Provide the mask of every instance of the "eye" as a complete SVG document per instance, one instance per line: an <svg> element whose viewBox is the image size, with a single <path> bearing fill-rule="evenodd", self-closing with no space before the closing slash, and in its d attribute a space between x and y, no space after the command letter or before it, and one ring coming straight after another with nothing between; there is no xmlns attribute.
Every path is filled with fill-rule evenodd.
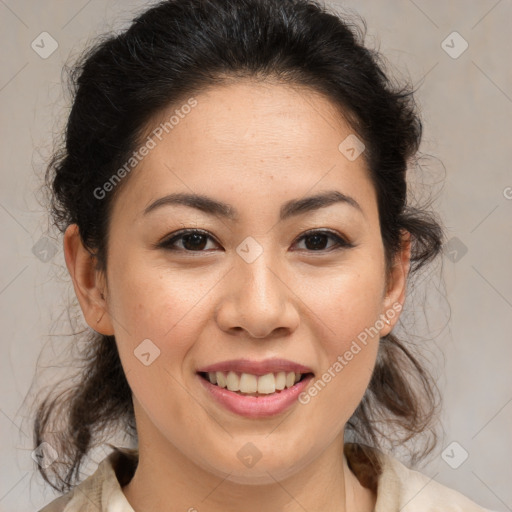
<svg viewBox="0 0 512 512"><path fill-rule="evenodd" d="M208 252L204 249L208 246L208 240L215 240L205 231L194 229L179 231L171 237L157 244L156 247L172 251L199 252ZM350 248L355 246L334 232L323 230L314 230L302 235L296 242L305 241L306 248L305 250L309 252L313 251L318 252L322 251L327 252L337 248ZM333 243L328 247L329 238Z"/></svg>
<svg viewBox="0 0 512 512"><path fill-rule="evenodd" d="M159 247L174 251L184 250L188 252L205 252L204 249L207 244L207 239L213 239L206 231L192 229L179 232L170 238L158 244ZM176 242L182 242L182 246L177 248Z"/></svg>
<svg viewBox="0 0 512 512"><path fill-rule="evenodd" d="M334 232L323 230L314 230L316 231L311 231L301 236L298 241L306 240L306 248L312 251L328 251L339 248L350 248L355 246ZM326 250L326 243L330 239L335 242Z"/></svg>

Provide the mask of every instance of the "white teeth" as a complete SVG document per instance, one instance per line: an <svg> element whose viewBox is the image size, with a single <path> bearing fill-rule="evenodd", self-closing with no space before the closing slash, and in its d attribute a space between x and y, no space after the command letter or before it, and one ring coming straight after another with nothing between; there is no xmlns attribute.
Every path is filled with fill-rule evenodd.
<svg viewBox="0 0 512 512"><path fill-rule="evenodd" d="M231 391L239 391L240 389L240 379L236 373L231 371L227 374L226 381L227 389Z"/></svg>
<svg viewBox="0 0 512 512"><path fill-rule="evenodd" d="M250 393L269 394L289 388L299 381L302 376L302 373L286 372L269 373L259 377L255 375L246 373L238 374L232 371L226 372L217 371L207 373L209 381L213 384L217 384L219 387L226 388L231 391L239 391L242 393Z"/></svg>
<svg viewBox="0 0 512 512"><path fill-rule="evenodd" d="M259 377L258 382L257 389L258 393L266 394L275 393L275 378L273 373L269 373Z"/></svg>
<svg viewBox="0 0 512 512"><path fill-rule="evenodd" d="M275 378L275 389L278 390L282 390L285 388L286 384L286 373L284 372L278 372Z"/></svg>
<svg viewBox="0 0 512 512"><path fill-rule="evenodd" d="M240 379L240 391L244 393L252 393L257 392L258 386L258 377L252 374L242 373Z"/></svg>
<svg viewBox="0 0 512 512"><path fill-rule="evenodd" d="M223 388L226 387L226 378L224 373L222 372L216 372L216 376L217 384L218 386Z"/></svg>

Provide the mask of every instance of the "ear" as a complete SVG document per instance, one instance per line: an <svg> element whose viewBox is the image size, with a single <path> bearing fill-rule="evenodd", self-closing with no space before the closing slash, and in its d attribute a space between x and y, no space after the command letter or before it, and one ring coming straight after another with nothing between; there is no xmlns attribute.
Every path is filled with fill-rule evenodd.
<svg viewBox="0 0 512 512"><path fill-rule="evenodd" d="M389 325L386 321L384 328L381 331L380 336L383 337L389 334L398 320L404 304L407 284L407 280L410 268L411 246L411 235L407 230L402 230L402 241L401 248L396 255L391 269L387 278L387 283L385 295L383 303L385 309L382 313L382 317L389 320Z"/></svg>
<svg viewBox="0 0 512 512"><path fill-rule="evenodd" d="M84 247L76 224L71 224L65 231L63 244L66 264L71 277L76 295L87 323L94 330L105 335L113 335L114 331L108 312L107 302L105 298L107 290L103 274L96 267L97 258Z"/></svg>

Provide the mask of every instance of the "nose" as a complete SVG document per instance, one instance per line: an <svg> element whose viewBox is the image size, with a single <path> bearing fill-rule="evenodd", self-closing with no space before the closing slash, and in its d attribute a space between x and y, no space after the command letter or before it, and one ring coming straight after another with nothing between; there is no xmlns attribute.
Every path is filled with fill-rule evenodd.
<svg viewBox="0 0 512 512"><path fill-rule="evenodd" d="M216 312L216 322L222 330L232 333L243 331L252 338L268 338L287 335L294 331L299 324L299 312L297 306L298 299L290 287L294 284L289 282L289 274L285 275L280 266L266 256L266 250L255 261L249 263L238 257L234 263L235 267L226 277L227 281Z"/></svg>

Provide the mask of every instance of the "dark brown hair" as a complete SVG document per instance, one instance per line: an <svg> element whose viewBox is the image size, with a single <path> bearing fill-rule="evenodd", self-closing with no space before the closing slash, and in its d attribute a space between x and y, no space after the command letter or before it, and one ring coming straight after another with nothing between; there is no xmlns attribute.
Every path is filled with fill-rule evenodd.
<svg viewBox="0 0 512 512"><path fill-rule="evenodd" d="M50 208L55 226L63 233L70 224L77 223L83 244L97 260L98 270L105 271L107 264L106 244L111 206L128 177L101 200L94 193L127 161L141 142L146 127L163 109L209 87L244 78L273 81L306 87L324 95L339 109L366 146L364 157L377 193L379 217L387 267L401 248L403 230L410 232L412 239L411 276L440 254L444 233L436 215L426 208L409 205L406 174L418 152L423 130L410 84L397 85L386 72L382 55L364 45L366 25L363 19L360 25L312 0L166 0L140 14L127 30L104 37L82 55L69 74L73 99L61 149L55 152L46 172L46 183L50 196ZM34 445L47 441L58 451L58 461L46 468L37 466L44 479L60 492L69 490L79 479L79 468L85 456L118 429L137 441L131 392L120 361L115 339L87 329L72 340L81 348L74 382L62 391L47 394L35 412ZM376 366L367 391L345 429L360 444L379 448L389 436L384 427L401 433L396 442L404 442L420 434L432 434L421 454L427 455L437 442L433 426L437 404L435 383L408 345L392 333L381 339Z"/></svg>

